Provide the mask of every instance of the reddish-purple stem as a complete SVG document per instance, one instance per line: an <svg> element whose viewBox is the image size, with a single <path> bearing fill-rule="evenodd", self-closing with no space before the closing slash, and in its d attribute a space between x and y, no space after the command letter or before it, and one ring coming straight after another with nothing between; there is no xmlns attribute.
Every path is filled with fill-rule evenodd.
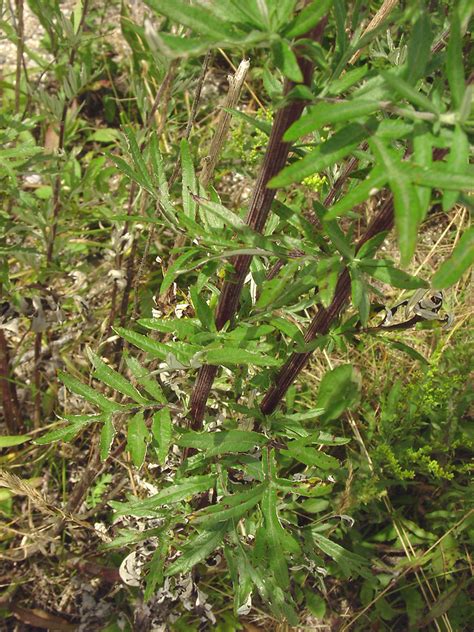
<svg viewBox="0 0 474 632"><path fill-rule="evenodd" d="M257 232L261 232L265 225L276 190L267 188L268 182L281 171L286 162L291 145L283 140L284 133L301 115L306 103L300 100L290 102L278 111L274 121L262 166L254 188L246 221L247 225ZM239 255L232 260L234 270L231 278L224 283L216 312L216 326L219 331L227 322L232 320L237 310L242 288L249 269L252 257L248 255ZM199 371L191 398L190 411L193 428L197 429L201 426L209 393L218 368L214 366L203 366ZM298 62L303 75L303 81L305 85L310 85L313 68L312 62L304 58L299 58ZM314 41L321 41L327 19L323 19L312 32L310 36ZM285 88L286 95L295 85L287 80Z"/></svg>

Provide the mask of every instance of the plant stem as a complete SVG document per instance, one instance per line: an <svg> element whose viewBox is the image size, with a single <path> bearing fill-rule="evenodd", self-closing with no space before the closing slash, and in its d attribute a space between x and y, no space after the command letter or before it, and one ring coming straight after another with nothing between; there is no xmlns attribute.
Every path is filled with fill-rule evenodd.
<svg viewBox="0 0 474 632"><path fill-rule="evenodd" d="M126 282L122 298L120 313L120 318L122 327L125 323L130 296L133 284L135 291L135 295L132 318L134 317L138 308L138 287L143 274L147 256L151 245L156 226L152 225L149 231L144 251L139 264L137 273L135 275L135 259L137 252L137 246L136 239L134 239L127 267ZM145 124L145 132L150 129L154 118L160 104L164 104L166 109L170 95L172 82L175 76L177 67L177 60L174 60L171 64L156 95L154 102ZM133 204L137 188L136 183L132 183L131 188L134 196L130 195L127 214L131 215L133 208ZM147 194L144 190L142 193L142 212L146 209ZM147 140L146 135L140 145L140 150L143 151L146 145ZM121 269L122 263L121 255L120 253L117 269ZM162 132L162 125L155 131L159 137ZM123 236L129 230L128 222L124 227ZM165 115L161 118L165 121ZM119 341L120 346L123 341Z"/></svg>
<svg viewBox="0 0 474 632"><path fill-rule="evenodd" d="M265 225L276 190L267 188L268 183L285 165L290 149L290 144L283 140L284 133L300 116L307 102L299 100L290 102L278 111L273 124L262 166L253 191L246 222L249 227L258 232L262 232ZM242 288L249 269L252 257L248 255L236 256L233 262L234 271L230 279L224 282L216 312L216 326L218 330L234 317L237 309ZM199 371L190 402L190 413L193 427L197 429L201 426L208 396L218 367L203 366ZM303 75L303 83L309 86L312 78L313 64L309 60L299 57L298 61ZM323 35L327 18L323 18L309 36L315 41L320 41ZM294 84L287 80L285 86L285 94L289 93Z"/></svg>
<svg viewBox="0 0 474 632"><path fill-rule="evenodd" d="M16 61L15 95L15 113L18 114L20 109L21 81L21 71L23 59L24 39L24 7L23 0L16 0L16 17L17 21L16 28L17 39L16 54L17 52Z"/></svg>
<svg viewBox="0 0 474 632"><path fill-rule="evenodd" d="M6 337L3 329L0 329L0 386L5 424L9 434L15 435L20 433L22 429L22 425L19 410L18 402L16 396L16 390L10 376L10 361Z"/></svg>
<svg viewBox="0 0 474 632"><path fill-rule="evenodd" d="M41 356L42 334L40 331L35 334L34 353L34 366L33 370L34 378L34 413L33 422L36 429L41 427L41 377L40 366Z"/></svg>
<svg viewBox="0 0 474 632"><path fill-rule="evenodd" d="M313 352L309 351L304 353L293 353L277 374L274 383L264 396L260 406L261 412L266 415L271 414L276 409L290 386L307 363ZM311 342L319 335L327 334L332 323L339 315L345 304L350 299L351 287L350 275L346 267L339 277L336 287L334 298L327 309L321 307L309 326L304 337L306 342ZM386 201L367 229L365 233L356 246L356 253L370 239L379 233L391 230L394 223L394 215L393 196L391 195ZM443 149L436 149L433 153L433 159L440 160L448 151Z"/></svg>
<svg viewBox="0 0 474 632"><path fill-rule="evenodd" d="M47 246L46 260L48 265L51 263L54 250L54 245L57 233L60 210L61 210L61 170L59 167L59 171L55 179L53 190L53 213L52 224ZM69 106L69 100L65 98L59 122L58 156L62 153L64 149L66 122L67 114ZM81 18L77 33L78 42L82 32L88 10L89 0L84 0ZM78 48L77 45L72 47L69 57L68 64L72 68L76 58Z"/></svg>
<svg viewBox="0 0 474 632"><path fill-rule="evenodd" d="M190 136L196 117L200 101L202 89L212 55L209 50L205 57L195 91L191 112L188 120L183 138L188 140ZM134 289L134 302L132 314L132 319L138 314L139 286L145 271L146 263L155 233L156 228L155 225L151 225L143 253L141 257L137 272L135 276ZM168 182L168 189L170 190L177 178L182 165L177 161L171 176ZM173 248L178 248L184 244L184 235L178 235L175 241ZM174 258L171 254L169 264L170 266Z"/></svg>
<svg viewBox="0 0 474 632"><path fill-rule="evenodd" d="M350 174L357 166L359 161L357 157L351 157L345 165L341 173L337 179L324 200L324 206L327 207L331 206L334 202L339 192L345 183ZM267 274L266 279L270 280L276 277L285 264L285 260L281 259L275 263ZM313 211L309 211L308 218L313 225L318 225L319 221ZM300 251L293 251L291 254L292 257L304 256L304 252ZM364 151L367 147L367 143L364 143L361 147L361 151Z"/></svg>

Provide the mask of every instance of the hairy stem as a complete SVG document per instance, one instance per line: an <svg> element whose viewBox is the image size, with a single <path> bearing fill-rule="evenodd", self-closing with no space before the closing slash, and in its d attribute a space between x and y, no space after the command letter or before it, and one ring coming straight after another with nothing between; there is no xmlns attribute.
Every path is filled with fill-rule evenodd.
<svg viewBox="0 0 474 632"><path fill-rule="evenodd" d="M313 352L309 351L304 353L293 353L277 374L273 384L265 395L260 405L261 412L267 415L272 413L278 406L289 387L306 365ZM349 272L346 267L339 276L333 300L327 309L321 307L309 326L304 337L306 342L311 342L319 335L327 334L331 325L341 312L344 306L350 297L351 289L351 284ZM379 233L391 230L394 224L394 216L393 195L384 202L381 209L370 224L365 233L356 246L356 252L370 239ZM448 150L436 149L433 156L435 160L440 160Z"/></svg>
<svg viewBox="0 0 474 632"><path fill-rule="evenodd" d="M4 331L0 328L0 388L5 424L9 434L15 435L20 433L22 429L22 425L19 410L18 402L16 396L16 391L10 377L11 373L10 360L6 337Z"/></svg>
<svg viewBox="0 0 474 632"><path fill-rule="evenodd" d="M246 220L247 225L257 232L261 232L265 225L276 190L267 188L268 183L285 165L290 149L290 144L283 140L284 133L300 116L306 104L303 100L290 102L278 111L273 124L265 155L261 169L255 185ZM247 255L239 255L233 261L234 271L230 279L224 282L216 312L216 326L218 330L234 317L237 309L242 288L250 266L251 256ZM204 366L199 370L196 382L191 396L190 411L193 427L197 428L201 427L207 400L217 369ZM298 60L303 76L305 85L310 85L312 76L313 65L308 59L300 58ZM321 41L327 19L323 19L312 32L309 36L316 41ZM289 93L294 84L287 80L285 88L285 94Z"/></svg>

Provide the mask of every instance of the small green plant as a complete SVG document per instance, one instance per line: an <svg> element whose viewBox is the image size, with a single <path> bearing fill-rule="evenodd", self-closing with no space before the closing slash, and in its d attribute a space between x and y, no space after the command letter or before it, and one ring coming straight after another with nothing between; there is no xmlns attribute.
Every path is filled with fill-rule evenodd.
<svg viewBox="0 0 474 632"><path fill-rule="evenodd" d="M299 626L306 611L323 618L334 580L346 592L362 626L381 621L395 630L439 625L452 604L463 604L467 594L462 547L470 521L459 489L469 474L464 452L473 447L466 421L469 400L456 362L440 352L407 383L403 378L373 392L356 355L373 344L382 354L395 349L421 364L427 360L397 335L428 324L434 336L442 336L443 290L460 282L473 260L473 228L466 228L432 277L411 267L432 208L446 214L459 203L469 208L474 179L469 160L473 129L471 79L466 80L463 53L473 7L463 0L449 6L449 34L442 14L431 16L422 3L410 2L364 31L375 7L328 0L301 3L285 0L199 2L147 0L153 19L137 25L122 2L121 31L130 48L128 93L122 95L113 81L115 67L94 37L97 15L87 0L65 18L53 0L29 3L45 29L44 48L55 62L37 57L42 72L50 72L56 90L25 91L38 113L32 114L17 80L14 115L1 112L0 187L6 198L0 235L5 321L20 320L17 348L32 339L33 374L23 377L29 414L20 419L15 374L19 369L6 336L0 337L2 396L11 443L25 429L35 428L35 446L63 443L92 445L82 478L51 529L55 537L74 519L83 499L89 512L101 511L113 571L151 606L181 603L177 629L196 625L188 609L223 629L236 629L255 603L266 604L274 618ZM238 123L224 157L247 180L256 171L248 206L230 203L216 171L203 178L197 161L226 144L227 127L204 122L222 120L208 98L204 115L199 108L209 66L222 49L234 59L255 56L263 106L251 116L234 108L224 112ZM199 587L199 577L216 557L233 609L216 622ZM106 467L123 458L138 487L103 507L115 480ZM389 323L388 298L398 289L418 292L406 319ZM87 114L92 93L110 84L100 129ZM306 386L304 372L315 356L328 358L330 369L318 369L318 387ZM407 495L423 486L447 502L445 512ZM437 574L461 572L463 580L458 591L449 577L443 593L436 587ZM62 421L38 437L42 419L55 411ZM389 254L381 250L394 227L397 247ZM406 558L394 561L379 547L386 544ZM39 186L30 190L23 182L27 176L39 177ZM27 82L18 54L17 78ZM194 102L188 100L190 78L195 83ZM45 365L50 357L56 362L47 375ZM384 307L386 319L371 321ZM215 132L209 151L201 146ZM449 533L442 530L450 510Z"/></svg>

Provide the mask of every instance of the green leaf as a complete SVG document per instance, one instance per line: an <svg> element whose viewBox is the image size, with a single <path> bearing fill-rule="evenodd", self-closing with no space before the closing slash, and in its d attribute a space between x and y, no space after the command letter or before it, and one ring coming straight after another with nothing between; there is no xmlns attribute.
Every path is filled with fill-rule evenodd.
<svg viewBox="0 0 474 632"><path fill-rule="evenodd" d="M337 446L344 445L350 442L351 440L350 438L342 437L338 437L332 434L322 431L318 433L312 434L309 439L305 439L305 441L310 441L319 445L324 445Z"/></svg>
<svg viewBox="0 0 474 632"><path fill-rule="evenodd" d="M455 128L451 144L451 149L446 162L448 166L449 171L459 174L466 173L469 163L469 156L470 152L469 141L466 134L458 123ZM459 197L459 193L455 191L445 191L443 195L442 204L443 210L446 212L451 209Z"/></svg>
<svg viewBox="0 0 474 632"><path fill-rule="evenodd" d="M344 122L363 117L378 111L379 105L377 101L353 100L333 103L321 102L310 108L308 114L303 116L290 126L284 135L284 140L290 142L302 137L327 125L343 121Z"/></svg>
<svg viewBox="0 0 474 632"><path fill-rule="evenodd" d="M466 174L460 174L437 167L433 164L430 168L423 168L410 163L400 165L406 176L415 184L422 186L426 186L434 188L458 191L464 191L469 192L474 190L474 175L471 168L468 169Z"/></svg>
<svg viewBox="0 0 474 632"><path fill-rule="evenodd" d="M276 366L280 364L280 360L271 356L251 352L244 349L238 348L225 347L221 348L203 349L203 353L207 364L230 366L245 364L257 366Z"/></svg>
<svg viewBox="0 0 474 632"><path fill-rule="evenodd" d="M307 33L312 29L329 10L332 4L332 0L314 0L313 2L301 10L301 11L290 23L283 31L283 35L289 39L294 38Z"/></svg>
<svg viewBox="0 0 474 632"><path fill-rule="evenodd" d="M314 592L308 589L304 589L306 606L313 616L314 616L318 619L323 619L325 615L326 611L326 603L324 599L321 595Z"/></svg>
<svg viewBox="0 0 474 632"><path fill-rule="evenodd" d="M78 395L79 395L105 412L117 411L121 409L121 405L108 399L98 391L73 377L63 372L59 372L58 377L65 385L69 390Z"/></svg>
<svg viewBox="0 0 474 632"><path fill-rule="evenodd" d="M388 174L389 182L393 195L395 215L395 222L402 262L407 265L412 257L416 247L418 226L421 220L421 210L417 193L411 182L409 177L401 167L396 155L390 148L385 145L381 139L374 137L368 141L370 146L380 163L384 165Z"/></svg>
<svg viewBox="0 0 474 632"><path fill-rule="evenodd" d="M233 430L225 430L217 432L201 432L191 431L183 433L176 443L182 447L189 447L205 451L207 456L212 456L217 454L246 452L254 448L266 444L268 440L264 435L253 431Z"/></svg>
<svg viewBox="0 0 474 632"><path fill-rule="evenodd" d="M164 408L154 414L151 428L152 434L158 445L157 451L159 464L163 467L165 464L171 442L173 426L169 410Z"/></svg>
<svg viewBox="0 0 474 632"><path fill-rule="evenodd" d="M247 24L251 26L255 27L259 30L265 30L269 27L268 20L268 9L266 1L262 3L257 3L253 0L230 0L230 6L226 1L223 8L226 9L225 16L226 21L229 15L228 10L230 7L231 11L231 15L236 8L240 16L238 22ZM218 2L219 7L218 12L221 7L222 2ZM221 12L221 18L225 18L224 17Z"/></svg>
<svg viewBox="0 0 474 632"><path fill-rule="evenodd" d="M199 198L199 205L214 216L221 222L239 231L248 230L248 227L244 221L238 215L221 204L203 198Z"/></svg>
<svg viewBox="0 0 474 632"><path fill-rule="evenodd" d="M319 291L319 297L324 307L328 307L333 299L339 276L343 268L337 255L337 258L333 257L323 259L318 263L316 279L315 278Z"/></svg>
<svg viewBox="0 0 474 632"><path fill-rule="evenodd" d="M454 249L450 258L443 262L439 269L434 276L432 280L432 285L434 289L444 289L456 283L470 266L474 264L474 227L470 227L463 234Z"/></svg>
<svg viewBox="0 0 474 632"><path fill-rule="evenodd" d="M347 90L353 85L363 79L368 72L368 65L362 65L362 66L348 71L341 77L331 82L328 89L329 93L335 95L341 94Z"/></svg>
<svg viewBox="0 0 474 632"><path fill-rule="evenodd" d="M277 188L301 181L308 176L321 171L344 158L356 149L358 145L372 133L368 128L357 123L352 123L338 131L328 140L320 145L302 159L297 161L286 167L276 176L269 181L269 188Z"/></svg>
<svg viewBox="0 0 474 632"><path fill-rule="evenodd" d="M88 138L89 141L101 142L106 143L114 143L120 139L120 134L116 129L112 128L99 128L92 133Z"/></svg>
<svg viewBox="0 0 474 632"><path fill-rule="evenodd" d="M182 139L180 144L182 172L182 194L183 208L185 215L194 219L196 214L196 203L194 198L197 194L197 183L189 144L186 139Z"/></svg>
<svg viewBox="0 0 474 632"><path fill-rule="evenodd" d="M323 470L336 469L340 467L339 461L335 458L313 447L301 445L300 440L288 443L287 449L281 450L282 453L292 457L308 466L315 466Z"/></svg>
<svg viewBox="0 0 474 632"><path fill-rule="evenodd" d="M170 59L182 57L195 56L201 55L207 52L211 48L213 41L203 36L191 37L184 34L180 36L171 35L162 31L153 33L150 39L163 55Z"/></svg>
<svg viewBox="0 0 474 632"><path fill-rule="evenodd" d="M435 601L431 605L428 613L416 622L416 626L415 629L422 629L426 628L434 621L440 618L451 609L460 593L463 589L465 585L465 581L456 582L447 589L443 591Z"/></svg>
<svg viewBox="0 0 474 632"><path fill-rule="evenodd" d="M167 569L165 573L166 576L187 572L214 552L223 543L224 537L230 525L225 523L220 526L209 531L204 531L195 537L190 539L182 548L182 555L175 560Z"/></svg>
<svg viewBox="0 0 474 632"><path fill-rule="evenodd" d="M398 140L406 137L412 133L413 129L413 122L407 122L401 119L384 119L380 121L377 130L377 137L388 140ZM402 112L412 112L407 109Z"/></svg>
<svg viewBox="0 0 474 632"><path fill-rule="evenodd" d="M357 251L357 258L362 259L372 257L383 243L387 236L388 231L384 231L379 233L378 233L373 237L366 241Z"/></svg>
<svg viewBox="0 0 474 632"><path fill-rule="evenodd" d="M148 565L148 572L146 578L146 587L144 593L144 598L145 604L157 591L157 589L163 585L164 575L164 567L167 555L167 551L169 546L169 541L167 537L164 537L164 534L160 534L159 542Z"/></svg>
<svg viewBox="0 0 474 632"><path fill-rule="evenodd" d="M431 51L432 35L429 14L427 11L421 10L420 16L414 25L408 47L406 64L407 68L407 75L406 79L409 84L414 84L425 75L425 70L428 62L431 58Z"/></svg>
<svg viewBox="0 0 474 632"><path fill-rule="evenodd" d="M282 545L286 538L286 534L280 522L277 511L277 493L275 488L271 487L266 490L263 498L261 507L264 518L264 528L261 532L267 548L267 557L272 572L278 585L284 590L289 588L289 579L288 568L285 551Z"/></svg>
<svg viewBox="0 0 474 632"><path fill-rule="evenodd" d="M347 577L358 575L365 577L373 577L367 567L367 561L362 557L349 551L338 544L330 540L316 531L316 529L311 529L311 534L314 544L335 561L341 568Z"/></svg>
<svg viewBox="0 0 474 632"><path fill-rule="evenodd" d="M102 427L100 437L100 458L103 462L107 459L110 453L110 449L116 433L116 431L111 417L107 417Z"/></svg>
<svg viewBox="0 0 474 632"><path fill-rule="evenodd" d="M303 76L297 60L296 56L289 45L285 40L278 40L273 43L272 49L275 66L280 69L284 76L296 83L301 83L303 80Z"/></svg>
<svg viewBox="0 0 474 632"><path fill-rule="evenodd" d="M363 202L367 201L370 197L383 188L388 180L388 175L386 169L381 166L376 166L368 175L364 181L350 189L348 193L331 207L325 217L329 221L345 215L354 210L355 206Z"/></svg>
<svg viewBox="0 0 474 632"><path fill-rule="evenodd" d="M49 432L34 441L35 444L42 445L58 441L70 441L85 427L93 423L102 421L102 417L98 415L78 415L70 418L69 422L67 425Z"/></svg>
<svg viewBox="0 0 474 632"><path fill-rule="evenodd" d="M190 338L202 331L201 323L199 322L197 318L143 318L136 321L142 326L148 329L165 333L172 333L177 335L181 339L185 339Z"/></svg>
<svg viewBox="0 0 474 632"><path fill-rule="evenodd" d="M354 255L354 248L348 240L336 221L334 220L328 222L325 214L323 217L323 224L324 230L339 253L349 261L353 259Z"/></svg>
<svg viewBox="0 0 474 632"><path fill-rule="evenodd" d="M381 74L388 86L413 104L417 106L422 110L436 114L439 114L438 109L430 99L413 87L403 79L390 72L385 71L381 71Z"/></svg>
<svg viewBox="0 0 474 632"><path fill-rule="evenodd" d="M394 267L390 261L384 260L364 259L359 262L358 267L366 273L374 278L398 288L409 289L425 288L430 286L424 280L413 276L405 272Z"/></svg>
<svg viewBox="0 0 474 632"><path fill-rule="evenodd" d="M124 131L128 143L129 155L132 158L136 173L138 173L142 182L146 184L146 189L153 192L153 185L143 156L143 152L139 146L134 132L130 126L125 126Z"/></svg>
<svg viewBox="0 0 474 632"><path fill-rule="evenodd" d="M323 421L329 421L333 419L337 419L344 411L358 401L360 386L360 378L352 366L348 364L339 366L332 370L325 373L321 381L317 399L317 404L318 408L323 408L325 412L321 417Z"/></svg>
<svg viewBox="0 0 474 632"><path fill-rule="evenodd" d="M266 120L255 117L249 115L244 112L230 108L222 108L226 111L232 114L234 117L239 118L245 121L255 128L261 131L268 136L270 135L272 128L272 123Z"/></svg>
<svg viewBox="0 0 474 632"><path fill-rule="evenodd" d="M147 336L121 327L115 327L114 330L120 336L130 343L148 353L154 358L165 360L168 354L172 352L172 348L169 346L154 340Z"/></svg>
<svg viewBox="0 0 474 632"><path fill-rule="evenodd" d="M163 163L163 159L159 147L157 135L153 133L149 146L149 157L152 175L155 181L155 185L158 190L159 196L159 207L163 215L173 226L176 224L175 219L175 211L170 199L167 180Z"/></svg>
<svg viewBox="0 0 474 632"><path fill-rule="evenodd" d="M153 515L153 510L165 505L176 503L190 498L196 494L209 490L215 483L215 475L203 475L201 476L188 477L177 483L161 490L159 493L144 500L138 500L125 503L110 502L110 505L117 511L118 515L129 515L140 516Z"/></svg>
<svg viewBox="0 0 474 632"><path fill-rule="evenodd" d="M28 435L2 435L0 438L0 449L7 448L15 446L20 445L28 441L31 441L33 438Z"/></svg>
<svg viewBox="0 0 474 632"><path fill-rule="evenodd" d="M138 469L142 466L144 461L147 449L147 444L150 438L150 434L145 424L143 413L139 412L131 418L132 419L128 422L127 443L127 449L129 452L133 463Z"/></svg>
<svg viewBox="0 0 474 632"><path fill-rule="evenodd" d="M361 324L365 327L369 319L370 307L370 302L366 285L361 275L356 267L351 267L350 271L351 277L351 289L352 303L358 310Z"/></svg>
<svg viewBox="0 0 474 632"><path fill-rule="evenodd" d="M389 341L387 338L386 342L389 346L394 348L404 353L413 359L419 361L424 365L430 365L426 358L410 346L398 341L390 339Z"/></svg>
<svg viewBox="0 0 474 632"><path fill-rule="evenodd" d="M192 286L190 290L191 299L195 310L196 315L204 327L208 331L216 331L213 312L205 300L200 296L196 286Z"/></svg>
<svg viewBox="0 0 474 632"><path fill-rule="evenodd" d="M221 42L227 39L231 41L235 38L236 33L230 25L215 17L212 12L201 7L190 5L182 0L174 0L171 2L168 0L145 0L146 4L159 14L163 15L176 22L185 26L202 35L210 37L219 42Z"/></svg>
<svg viewBox="0 0 474 632"><path fill-rule="evenodd" d="M96 378L120 393L129 397L139 404L145 404L150 401L143 397L139 392L126 378L109 366L97 355L90 350L89 349L88 354L95 369L94 376Z"/></svg>
<svg viewBox="0 0 474 632"><path fill-rule="evenodd" d="M126 356L125 360L128 367L140 385L154 400L160 403L166 403L167 401L156 378L152 377L149 370L144 367L134 358L130 356Z"/></svg>
<svg viewBox="0 0 474 632"><path fill-rule="evenodd" d="M452 103L455 109L459 109L463 100L465 89L465 83L463 61L463 39L461 33L461 27L457 7L452 11L451 22L450 36L446 53L446 73L451 93Z"/></svg>
<svg viewBox="0 0 474 632"><path fill-rule="evenodd" d="M203 509L189 516L189 520L193 523L202 523L206 528L219 522L224 522L230 520L237 521L250 509L260 501L267 486L263 483L242 492L224 496L217 504Z"/></svg>
<svg viewBox="0 0 474 632"><path fill-rule="evenodd" d="M429 129L423 124L417 124L415 127L415 133L413 139L413 157L415 162L423 168L430 170L433 162L432 155L433 138ZM426 217L431 199L431 187L417 187L416 191L419 199L420 205L421 220L423 221Z"/></svg>
<svg viewBox="0 0 474 632"><path fill-rule="evenodd" d="M165 293L171 286L175 279L179 274L182 268L184 263L193 257L199 252L200 252L198 248L190 248L185 252L176 258L176 259L167 269L160 287L159 294L161 295Z"/></svg>

